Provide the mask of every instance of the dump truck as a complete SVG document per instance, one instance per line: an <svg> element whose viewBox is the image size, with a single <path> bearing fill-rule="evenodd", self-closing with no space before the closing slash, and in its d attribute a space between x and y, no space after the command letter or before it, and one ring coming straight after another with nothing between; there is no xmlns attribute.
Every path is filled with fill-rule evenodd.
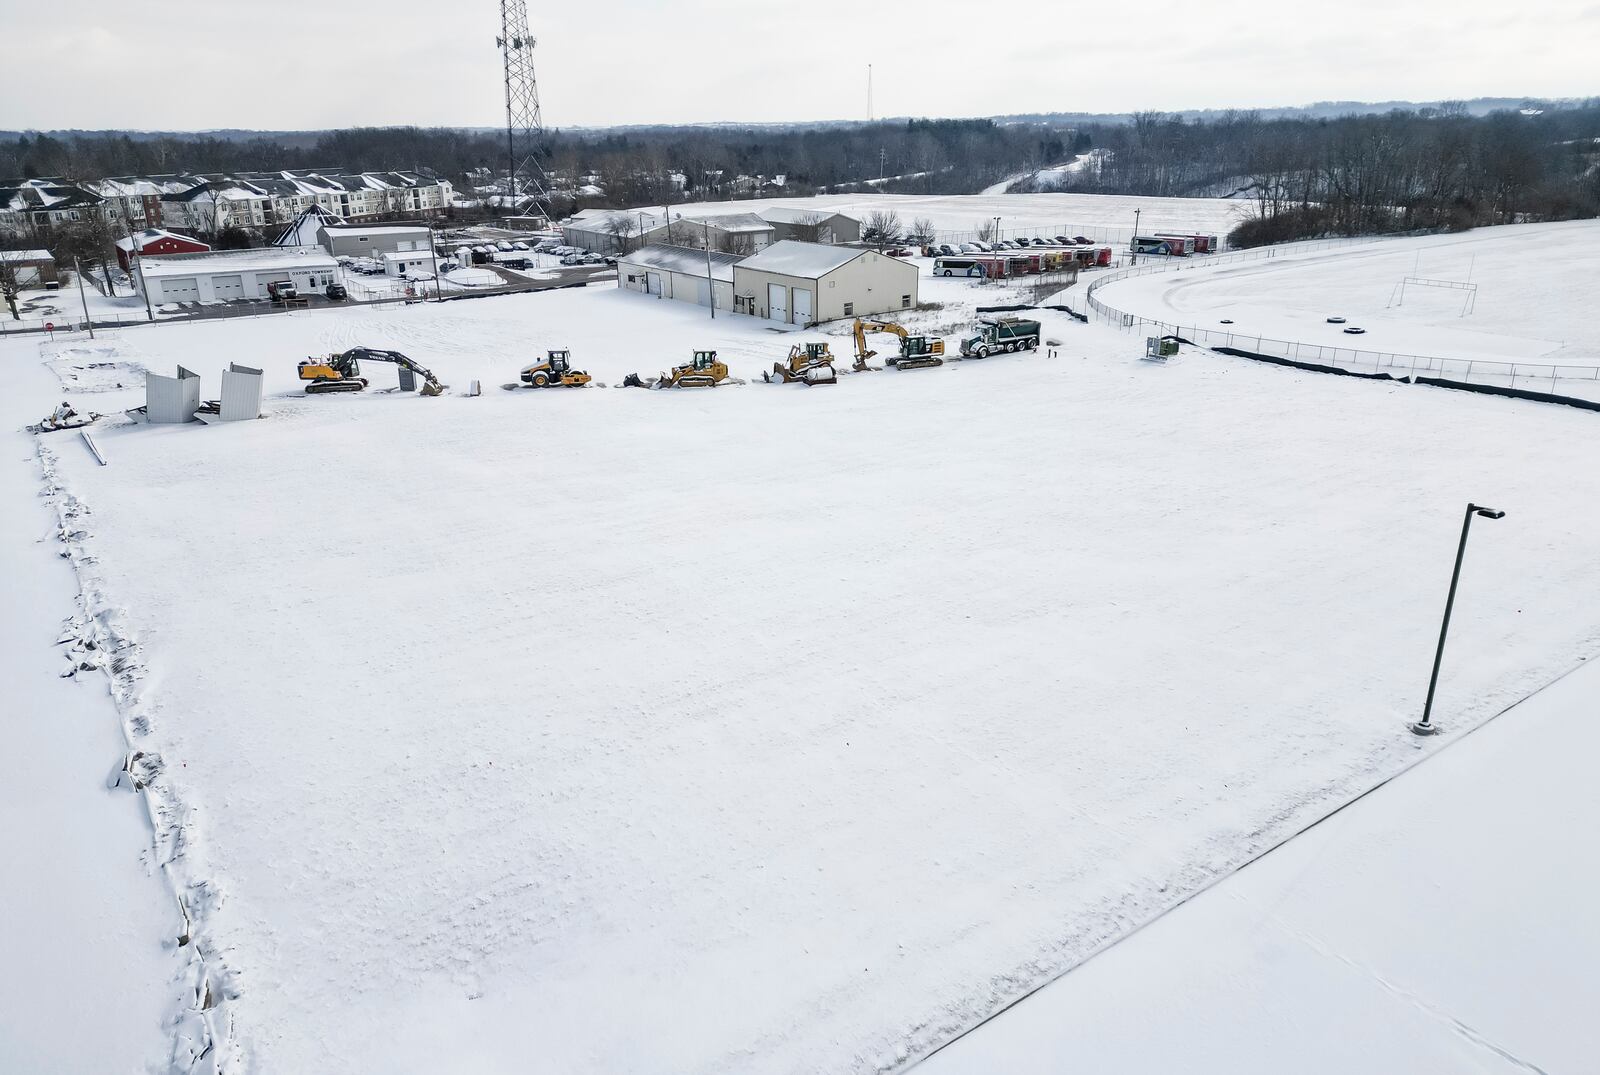
<svg viewBox="0 0 1600 1075"><path fill-rule="evenodd" d="M981 319L976 326L976 332L961 342L961 355L971 358L986 358L992 353L1036 349L1039 345L1041 327L1039 321L1012 317Z"/></svg>

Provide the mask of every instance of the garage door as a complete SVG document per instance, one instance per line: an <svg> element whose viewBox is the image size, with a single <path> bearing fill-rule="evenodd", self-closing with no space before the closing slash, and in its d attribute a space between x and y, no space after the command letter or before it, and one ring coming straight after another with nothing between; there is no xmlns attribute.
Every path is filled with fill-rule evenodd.
<svg viewBox="0 0 1600 1075"><path fill-rule="evenodd" d="M708 281L703 279L696 278L695 282L696 292L696 303L701 306L708 306L710 302L711 287Z"/></svg>
<svg viewBox="0 0 1600 1075"><path fill-rule="evenodd" d="M196 278L171 278L164 281L161 289L164 302L173 302L198 301L199 296Z"/></svg>
<svg viewBox="0 0 1600 1075"><path fill-rule="evenodd" d="M768 312L769 319L787 323L789 319L788 312L788 288L783 285L768 283Z"/></svg>
<svg viewBox="0 0 1600 1075"><path fill-rule="evenodd" d="M243 292L242 276L238 275L214 277L212 282L214 295L217 299L222 300L238 299L243 297Z"/></svg>
<svg viewBox="0 0 1600 1075"><path fill-rule="evenodd" d="M648 272L647 277L647 287L648 293L660 296L663 292L663 281L660 273L652 272Z"/></svg>
<svg viewBox="0 0 1600 1075"><path fill-rule="evenodd" d="M798 325L808 324L813 320L812 299L812 293L808 290L795 288L793 293L794 307L794 323Z"/></svg>

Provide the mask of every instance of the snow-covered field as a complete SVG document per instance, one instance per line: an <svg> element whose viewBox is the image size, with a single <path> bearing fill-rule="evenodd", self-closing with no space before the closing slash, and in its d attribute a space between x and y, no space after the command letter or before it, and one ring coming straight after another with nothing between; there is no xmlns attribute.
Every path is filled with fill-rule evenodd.
<svg viewBox="0 0 1600 1075"><path fill-rule="evenodd" d="M1215 268L1139 277L1106 284L1096 298L1116 309L1167 323L1275 339L1403 354L1563 365L1600 365L1600 339L1593 326L1600 309L1595 280L1600 279L1600 221L1584 221L1488 228L1459 234L1388 240L1275 259L1218 264ZM1462 290L1407 285L1402 302L1397 287L1407 276L1477 283L1472 312L1463 313L1471 296ZM1355 338L1325 320L1338 315L1367 330Z"/></svg>
<svg viewBox="0 0 1600 1075"><path fill-rule="evenodd" d="M1600 805L1600 787L1589 775L1591 752L1600 748L1600 669L1593 660L1468 738L1321 824L942 1051L917 1069L917 1075L1053 1075L1064 1070L1324 1075L1370 1072L1516 1075L1587 1071L1600 1051L1600 1027L1592 1017L1599 999L1600 933L1589 927L1594 888L1600 881L1600 844L1573 836L1590 830Z"/></svg>
<svg viewBox="0 0 1600 1075"><path fill-rule="evenodd" d="M931 219L943 238L966 235L1000 217L1001 236L1051 234L1062 228L1082 228L1098 241L1126 241L1134 229L1136 209L1141 232L1177 231L1226 235L1249 209L1248 204L1226 199L1160 198L1051 192L1038 194L906 195L856 193L800 198L775 198L718 202L695 202L673 207L673 211L696 217L730 213L758 212L770 207L839 211L862 218L875 211L895 211L906 229L918 218Z"/></svg>
<svg viewBox="0 0 1600 1075"><path fill-rule="evenodd" d="M919 371L847 375L832 389L749 384L696 392L498 390L533 353L564 346L602 381L657 371L709 345L748 381L808 334L602 287L474 301L129 329L98 343L43 348L64 382L92 361L200 371L210 397L228 361L266 369L269 417L227 427L102 426L103 469L69 436L50 440L45 457L82 508L79 567L96 597L125 612L140 676L122 711L164 761L156 792L183 806L183 879L206 883L196 920L234 1031L220 1055L235 1070L517 1071L698 1072L884 1071L899 1067L1436 745L1405 732L1421 698L1462 504L1472 498L1509 512L1475 534L1438 706L1455 736L1600 643L1593 536L1600 510L1592 413L1394 384L1351 383L1188 350L1165 368L1141 363L1128 336L1044 314L1062 357L1007 356ZM385 392L307 398L294 380L296 359L357 343L405 350L454 386L438 400ZM921 323L946 329L1004 291L937 280ZM138 402L99 366L96 411ZM40 341L0 342L0 360L37 362Z"/></svg>

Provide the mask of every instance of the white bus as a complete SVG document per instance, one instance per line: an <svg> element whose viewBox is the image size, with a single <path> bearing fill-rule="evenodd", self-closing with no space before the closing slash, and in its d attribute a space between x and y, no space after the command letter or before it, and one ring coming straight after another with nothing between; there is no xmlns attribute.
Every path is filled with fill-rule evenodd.
<svg viewBox="0 0 1600 1075"><path fill-rule="evenodd" d="M983 277L987 274L984 264L969 258L951 257L941 257L934 260L933 275L948 277L954 276Z"/></svg>

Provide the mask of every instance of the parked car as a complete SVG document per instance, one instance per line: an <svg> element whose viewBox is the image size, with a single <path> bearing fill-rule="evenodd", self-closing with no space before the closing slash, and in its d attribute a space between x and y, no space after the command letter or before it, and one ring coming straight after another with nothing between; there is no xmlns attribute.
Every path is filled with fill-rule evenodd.
<svg viewBox="0 0 1600 1075"><path fill-rule="evenodd" d="M576 252L572 252L561 257L560 264L564 266L571 266L579 264L583 256Z"/></svg>
<svg viewBox="0 0 1600 1075"><path fill-rule="evenodd" d="M580 264L591 265L603 264L606 260L602 255L592 252L587 252L581 255L580 260Z"/></svg>
<svg viewBox="0 0 1600 1075"><path fill-rule="evenodd" d="M934 247L935 256L954 256L957 252L957 248L949 244L939 244Z"/></svg>
<svg viewBox="0 0 1600 1075"><path fill-rule="evenodd" d="M964 243L959 245L957 253L962 254L971 254L984 252L980 250L979 246L973 243Z"/></svg>
<svg viewBox="0 0 1600 1075"><path fill-rule="evenodd" d="M526 251L530 250L530 246L528 243L521 241L514 241L512 244L513 249L519 251Z"/></svg>
<svg viewBox="0 0 1600 1075"><path fill-rule="evenodd" d="M348 293L346 288L342 283L336 282L330 282L325 289L325 295L329 300L338 301L344 300L348 298Z"/></svg>
<svg viewBox="0 0 1600 1075"><path fill-rule="evenodd" d="M543 254L547 254L555 252L561 244L555 240L543 240L534 247L535 252Z"/></svg>
<svg viewBox="0 0 1600 1075"><path fill-rule="evenodd" d="M1087 245L1092 243L1094 241L1087 237L1079 235L1073 238L1074 243Z"/></svg>
<svg viewBox="0 0 1600 1075"><path fill-rule="evenodd" d="M884 252L889 256L897 258L907 258L913 256L913 251L904 247L891 247Z"/></svg>
<svg viewBox="0 0 1600 1075"><path fill-rule="evenodd" d="M494 244L497 249L502 252L509 252L513 250L512 244L506 240L501 240Z"/></svg>
<svg viewBox="0 0 1600 1075"><path fill-rule="evenodd" d="M565 244L556 246L552 253L563 257L578 253L578 248Z"/></svg>

